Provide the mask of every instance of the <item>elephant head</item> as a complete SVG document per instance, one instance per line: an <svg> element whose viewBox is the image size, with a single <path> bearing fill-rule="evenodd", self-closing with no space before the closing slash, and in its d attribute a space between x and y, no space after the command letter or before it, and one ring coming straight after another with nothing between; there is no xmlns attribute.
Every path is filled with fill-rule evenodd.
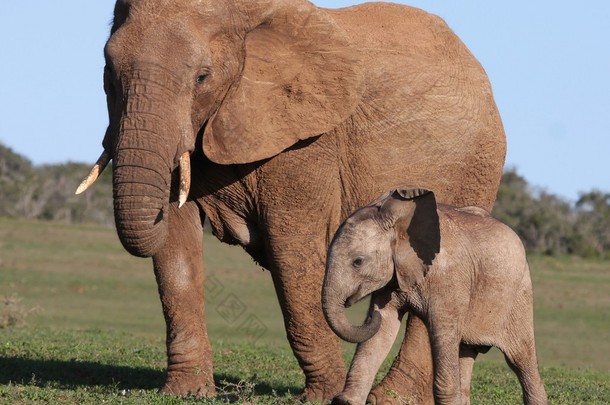
<svg viewBox="0 0 610 405"><path fill-rule="evenodd" d="M345 314L345 308L374 292L396 281L398 290L408 291L422 281L440 248L440 227L435 197L432 192L424 189L399 189L385 194L369 205L359 209L348 218L337 231L329 248L322 299L324 314L332 330L344 340L355 343L366 341L378 331L380 324L380 316L377 311L373 311L370 318L361 326L350 325Z"/></svg>
<svg viewBox="0 0 610 405"><path fill-rule="evenodd" d="M151 257L163 244L167 235L167 213L170 202L177 200L181 206L189 194L190 158L201 157L201 150L210 161L225 165L253 162L272 157L297 142L330 131L350 116L357 106L363 90L362 72L356 51L349 44L344 34L323 10L304 0L228 1L224 0L116 0L111 35L105 47L104 87L107 97L109 124L103 143L104 154L76 192L82 192L92 183L108 161L112 159L115 219L121 242L131 254Z"/></svg>

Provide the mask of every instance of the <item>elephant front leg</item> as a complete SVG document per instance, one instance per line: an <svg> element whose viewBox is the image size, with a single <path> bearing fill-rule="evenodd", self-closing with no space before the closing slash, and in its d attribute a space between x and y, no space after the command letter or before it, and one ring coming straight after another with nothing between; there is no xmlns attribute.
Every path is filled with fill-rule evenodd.
<svg viewBox="0 0 610 405"><path fill-rule="evenodd" d="M387 405L408 403L417 404L434 404L433 389L433 373L432 358L428 333L425 325L421 319L413 314L409 314L407 322L405 334L400 350L389 371L383 379L371 392L367 400L373 404L382 404Z"/></svg>
<svg viewBox="0 0 610 405"><path fill-rule="evenodd" d="M403 313L398 311L398 303L392 299L392 291L381 291L375 293L371 301L371 311L376 310L381 314L382 320L379 331L370 339L358 345L347 378L344 391L335 398L332 403L341 405L346 404L364 404L371 388L378 370L388 354L399 330Z"/></svg>
<svg viewBox="0 0 610 405"><path fill-rule="evenodd" d="M169 214L169 236L163 249L153 257L154 269L166 324L166 340L168 360L167 377L161 392L181 396L192 394L198 396L211 396L215 394L212 363L212 352L206 329L203 286L202 227L198 207L189 203L178 210L172 203Z"/></svg>
<svg viewBox="0 0 610 405"><path fill-rule="evenodd" d="M330 329L323 315L321 304L321 292L323 279L324 259L320 252L302 251L296 252L292 249L292 254L285 255L281 258L276 258L281 264L272 273L273 280L283 314L287 336L294 354L305 375L306 383L301 399L313 402L327 402L343 389L345 378L345 366L342 356L342 351L339 339ZM307 267L303 268L303 263L308 263ZM309 267L313 263L315 267ZM307 260L303 261L306 256Z"/></svg>
<svg viewBox="0 0 610 405"><path fill-rule="evenodd" d="M444 405L462 405L459 349L460 345L460 337L456 327L454 328L443 327L437 325L443 323L442 319L437 321L434 317L430 322L431 326L429 333L431 337L431 345L434 369L434 392L435 404Z"/></svg>

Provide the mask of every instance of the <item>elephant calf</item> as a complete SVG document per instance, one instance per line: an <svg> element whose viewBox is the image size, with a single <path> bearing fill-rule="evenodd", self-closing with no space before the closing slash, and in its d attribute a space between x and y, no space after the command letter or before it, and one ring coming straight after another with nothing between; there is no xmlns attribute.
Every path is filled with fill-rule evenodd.
<svg viewBox="0 0 610 405"><path fill-rule="evenodd" d="M519 378L525 404L547 404L547 397L538 370L534 339L532 286L523 245L514 232L482 209L474 207L458 208L437 203L433 192L422 189L390 191L371 204L354 212L338 230L329 249L323 291L323 307L326 318L333 331L344 340L359 344L350 369L344 391L332 401L337 404L364 404L379 366L387 355L398 331L403 314L408 311L422 319L427 326L432 351L434 374L434 395L436 403L469 403L470 381L474 360L479 352L485 352L492 346L498 347ZM373 292L368 319L362 326L353 326L347 320L344 309Z"/></svg>

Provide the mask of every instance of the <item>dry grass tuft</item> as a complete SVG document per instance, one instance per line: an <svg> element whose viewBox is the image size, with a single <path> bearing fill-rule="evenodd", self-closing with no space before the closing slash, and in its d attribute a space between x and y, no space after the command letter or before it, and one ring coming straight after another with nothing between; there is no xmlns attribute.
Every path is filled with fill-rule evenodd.
<svg viewBox="0 0 610 405"><path fill-rule="evenodd" d="M26 318L32 313L37 311L37 308L27 308L21 304L21 299L15 294L9 296L5 296L2 302L0 310L0 329L14 327L22 326L26 324Z"/></svg>

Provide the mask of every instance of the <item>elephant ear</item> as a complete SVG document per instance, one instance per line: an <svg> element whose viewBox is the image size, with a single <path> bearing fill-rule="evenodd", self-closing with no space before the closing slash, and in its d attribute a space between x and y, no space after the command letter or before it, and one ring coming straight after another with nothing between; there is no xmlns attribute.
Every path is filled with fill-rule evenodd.
<svg viewBox="0 0 610 405"><path fill-rule="evenodd" d="M400 289L406 291L422 281L436 255L440 252L440 244L441 238L439 217L434 193L425 189L400 189L394 191L388 198L388 202L382 206L382 210L388 210L395 220L396 243L394 253L395 270Z"/></svg>
<svg viewBox="0 0 610 405"><path fill-rule="evenodd" d="M242 77L238 84L230 90L217 113L208 124L203 139L204 152L212 161L222 164L246 163L260 160L274 156L299 141L330 131L351 115L359 102L363 89L363 75L358 55L341 29L325 11L308 2L285 2L259 25L246 34L245 51L245 64Z"/></svg>

